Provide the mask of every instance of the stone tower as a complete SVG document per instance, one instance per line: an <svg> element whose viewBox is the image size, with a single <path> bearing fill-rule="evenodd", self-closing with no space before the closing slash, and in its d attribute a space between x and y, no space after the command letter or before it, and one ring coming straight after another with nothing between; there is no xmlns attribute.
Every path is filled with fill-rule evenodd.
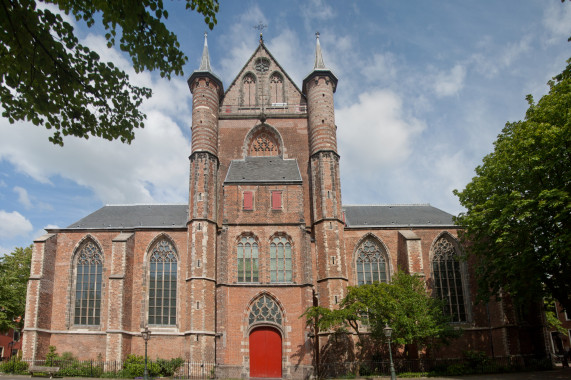
<svg viewBox="0 0 571 380"><path fill-rule="evenodd" d="M193 73L187 81L193 97L192 110L192 152L190 158L190 168L188 230L188 265L186 269L186 286L187 296L186 311L190 318L190 326L184 326L190 344L190 359L194 361L215 361L215 309L217 215L218 201L218 171L219 167L218 148L218 123L219 105L223 92L222 81L211 71L206 35L200 68Z"/></svg>
<svg viewBox="0 0 571 380"><path fill-rule="evenodd" d="M319 40L319 33L316 33L316 52L314 70L303 80L303 91L306 95L308 106L308 118L310 153L311 193L313 223L312 224L316 250L317 276L316 281L319 304L324 307L333 307L343 298L347 284L347 268L344 252L344 226L341 196L339 166L334 109L334 99L333 95L336 89L337 79L333 72L326 67L323 60Z"/></svg>

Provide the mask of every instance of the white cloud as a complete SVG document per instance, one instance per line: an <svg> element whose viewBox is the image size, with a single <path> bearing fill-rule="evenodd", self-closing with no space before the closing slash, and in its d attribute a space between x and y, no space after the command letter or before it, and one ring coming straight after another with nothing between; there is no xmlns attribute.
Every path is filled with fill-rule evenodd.
<svg viewBox="0 0 571 380"><path fill-rule="evenodd" d="M96 50L104 61L112 61L130 75L132 83L152 88L155 96L142 104L142 108L147 115L144 129L136 130L135 139L131 145L108 141L93 137L88 140L72 137L64 138L65 147L61 148L47 142L51 133L42 127L34 127L29 123L19 122L11 126L6 119L0 119L0 132L3 137L0 141L0 160L6 159L20 172L28 175L40 182L50 184L53 177L60 176L92 190L102 203L169 202L179 202L185 200L188 185L179 179L188 177L188 163L186 159L190 153L190 142L181 129L189 128L191 117L190 102L191 96L185 81L179 79L167 80L148 73L136 74L128 61L115 49L107 49L104 37L88 35L84 43ZM22 188L18 191L21 202L27 202ZM178 123L188 123L181 128Z"/></svg>
<svg viewBox="0 0 571 380"><path fill-rule="evenodd" d="M551 43L559 42L563 39L568 39L571 35L571 4L568 2L562 4L558 2L550 2L545 11L543 17L543 24L551 36L548 42Z"/></svg>
<svg viewBox="0 0 571 380"><path fill-rule="evenodd" d="M32 208L32 204L28 194L27 190L21 187L17 186L15 186L12 190L18 194L18 202L22 204L26 209Z"/></svg>
<svg viewBox="0 0 571 380"><path fill-rule="evenodd" d="M464 86L464 82L466 75L466 69L463 65L457 64L448 72L441 72L436 75L434 79L434 91L437 96L441 97L448 96L457 95Z"/></svg>
<svg viewBox="0 0 571 380"><path fill-rule="evenodd" d="M33 228L32 223L21 214L16 211L11 212L7 212L3 210L0 210L0 238L11 238L19 236L24 236L31 232Z"/></svg>
<svg viewBox="0 0 571 380"><path fill-rule="evenodd" d="M311 0L307 1L302 1L301 12L304 21L305 29L309 31L316 22L329 20L335 17L335 13L332 7L324 0Z"/></svg>
<svg viewBox="0 0 571 380"><path fill-rule="evenodd" d="M383 54L375 53L372 58L372 59L362 70L363 74L368 78L366 79L376 82L389 82L395 80L398 74L398 67L396 58L394 54L388 52Z"/></svg>
<svg viewBox="0 0 571 380"><path fill-rule="evenodd" d="M258 40L253 38L252 25L259 23L267 24L267 19L258 6L252 6L239 16L235 23L230 28L230 33L222 36L217 40L218 44L222 45L226 53L220 61L221 71L217 70L215 62L212 62L214 66L214 72L220 72L225 83L225 86L229 86L234 78L252 54L256 48Z"/></svg>
<svg viewBox="0 0 571 380"><path fill-rule="evenodd" d="M411 153L412 147L412 139L424 129L424 124L419 120L409 116L404 112L402 99L396 94L390 91L374 91L361 94L357 103L345 108L339 108L336 114L336 122L338 126L338 137L339 145L343 159L341 162L344 168L344 173L363 177L378 170L378 168L397 164L407 159Z"/></svg>

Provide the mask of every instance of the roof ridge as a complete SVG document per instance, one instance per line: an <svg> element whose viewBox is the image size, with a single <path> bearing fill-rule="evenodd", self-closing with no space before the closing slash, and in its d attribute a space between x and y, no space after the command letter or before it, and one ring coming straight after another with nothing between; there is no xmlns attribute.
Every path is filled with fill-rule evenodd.
<svg viewBox="0 0 571 380"><path fill-rule="evenodd" d="M431 206L430 203L413 203L409 204L342 204L342 207L355 207L362 206L366 207L379 206L396 206L394 207L403 206Z"/></svg>
<svg viewBox="0 0 571 380"><path fill-rule="evenodd" d="M187 206L187 204L183 203L133 203L129 204L105 204L104 207L117 207L136 206Z"/></svg>

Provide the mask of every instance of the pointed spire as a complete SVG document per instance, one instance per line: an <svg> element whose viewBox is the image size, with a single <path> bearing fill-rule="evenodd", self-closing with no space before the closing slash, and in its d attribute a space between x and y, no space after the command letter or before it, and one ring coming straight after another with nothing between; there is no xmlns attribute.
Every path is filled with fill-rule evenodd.
<svg viewBox="0 0 571 380"><path fill-rule="evenodd" d="M211 72L212 70L211 69L209 55L207 41L207 34L205 31L204 36L204 45L202 57L200 66L199 71L206 71Z"/></svg>
<svg viewBox="0 0 571 380"><path fill-rule="evenodd" d="M323 60L319 39L319 32L316 32L316 50L315 63L314 70L317 69L326 69L326 67Z"/></svg>

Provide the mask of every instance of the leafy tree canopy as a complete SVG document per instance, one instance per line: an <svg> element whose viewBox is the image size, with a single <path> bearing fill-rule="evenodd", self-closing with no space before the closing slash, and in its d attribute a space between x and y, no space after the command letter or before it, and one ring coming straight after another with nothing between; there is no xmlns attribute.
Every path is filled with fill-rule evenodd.
<svg viewBox="0 0 571 380"><path fill-rule="evenodd" d="M23 325L23 320L25 309L26 300L27 284L30 274L32 250L32 246L24 248L17 248L11 253L0 257L0 333L11 328L20 329Z"/></svg>
<svg viewBox="0 0 571 380"><path fill-rule="evenodd" d="M466 229L462 238L467 241L468 253L477 258L476 274L479 282L480 298L485 301L492 295L501 295L501 291L507 291L520 304L542 298L553 298L560 302L567 310L571 310L571 94L571 58L564 71L548 82L550 92L535 103L531 95L527 96L529 107L524 120L506 124L494 145L494 151L483 159L483 163L476 168L476 175L463 191L453 191L467 211L461 214L455 221Z"/></svg>
<svg viewBox="0 0 571 380"><path fill-rule="evenodd" d="M427 293L423 279L416 275L410 275L399 271L393 278L391 283L380 283L368 284L355 287L348 287L347 294L342 301L339 308L332 310L321 307L311 307L305 313L307 324L313 326L317 323L319 330L329 330L337 328L351 328L360 338L365 332L375 339L385 339L383 329L387 323L393 330L392 341L399 345L416 344L421 347L426 346L436 340L443 341L458 334L449 324L450 319L443 314L443 301L433 298Z"/></svg>
<svg viewBox="0 0 571 380"><path fill-rule="evenodd" d="M12 123L21 119L54 131L49 140L54 143L63 146L63 136L69 135L86 138L93 136L130 143L134 137L134 129L143 127L144 114L137 110L143 100L151 96L151 89L130 85L128 75L109 62L101 62L99 55L80 43L74 32L74 28L57 13L52 12L45 4L52 4L78 21L82 20L89 27L101 22L105 30L109 48L117 44L121 50L129 54L136 72L147 70L159 70L160 76L170 78L172 74L181 75L187 58L180 50L177 38L163 23L169 17L162 0L127 0L123 1L85 0L0 0L0 38L3 42L0 46L0 98L3 108L3 115ZM219 8L218 0L185 0L186 8L202 14L207 25L212 29L216 22L216 14Z"/></svg>

